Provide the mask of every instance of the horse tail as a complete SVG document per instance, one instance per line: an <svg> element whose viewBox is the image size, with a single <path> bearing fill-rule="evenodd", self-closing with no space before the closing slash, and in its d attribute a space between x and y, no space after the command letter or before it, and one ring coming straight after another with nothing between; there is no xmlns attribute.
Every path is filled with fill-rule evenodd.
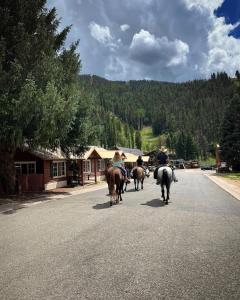
<svg viewBox="0 0 240 300"><path fill-rule="evenodd" d="M115 196L116 192L115 187L115 174L111 174L110 177L109 184L109 188L110 194L111 196Z"/></svg>
<svg viewBox="0 0 240 300"><path fill-rule="evenodd" d="M116 188L116 192L118 195L121 191L120 186L121 188L121 176L119 174L115 174L115 179L114 177L115 180Z"/></svg>
<svg viewBox="0 0 240 300"><path fill-rule="evenodd" d="M132 172L134 180L135 179L137 179L137 169L135 168L133 168Z"/></svg>
<svg viewBox="0 0 240 300"><path fill-rule="evenodd" d="M162 181L162 185L163 184L167 186L169 184L169 180L168 173L166 169L163 169Z"/></svg>

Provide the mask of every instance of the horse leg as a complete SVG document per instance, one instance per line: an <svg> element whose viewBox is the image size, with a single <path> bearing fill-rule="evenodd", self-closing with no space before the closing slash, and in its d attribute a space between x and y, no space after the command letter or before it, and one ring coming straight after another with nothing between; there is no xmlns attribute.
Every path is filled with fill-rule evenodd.
<svg viewBox="0 0 240 300"><path fill-rule="evenodd" d="M119 200L122 201L122 193L120 193L119 196Z"/></svg>
<svg viewBox="0 0 240 300"><path fill-rule="evenodd" d="M167 189L167 193L166 204L168 204L169 196L169 192L170 188L168 184Z"/></svg>
<svg viewBox="0 0 240 300"><path fill-rule="evenodd" d="M113 204L113 197L111 193L110 194L110 206L114 205Z"/></svg>
<svg viewBox="0 0 240 300"><path fill-rule="evenodd" d="M135 178L134 180L135 190L137 190L136 185L137 183Z"/></svg>
<svg viewBox="0 0 240 300"><path fill-rule="evenodd" d="M125 186L124 192L125 191L126 193L128 183L126 181Z"/></svg>
<svg viewBox="0 0 240 300"><path fill-rule="evenodd" d="M141 182L141 189L143 189L143 185L144 179L142 179Z"/></svg>
<svg viewBox="0 0 240 300"><path fill-rule="evenodd" d="M116 185L116 204L120 203L119 202L119 195L121 192L120 188L121 189L122 188L118 185Z"/></svg>
<svg viewBox="0 0 240 300"><path fill-rule="evenodd" d="M124 182L121 186L121 193L124 194Z"/></svg>
<svg viewBox="0 0 240 300"><path fill-rule="evenodd" d="M124 184L124 181L122 181L120 185L121 185L120 189L122 192ZM120 201L122 201L122 193L121 191L120 195L119 194L120 198ZM124 192L123 191L123 193L124 193Z"/></svg>
<svg viewBox="0 0 240 300"><path fill-rule="evenodd" d="M165 202L165 195L164 186L161 187L163 201Z"/></svg>

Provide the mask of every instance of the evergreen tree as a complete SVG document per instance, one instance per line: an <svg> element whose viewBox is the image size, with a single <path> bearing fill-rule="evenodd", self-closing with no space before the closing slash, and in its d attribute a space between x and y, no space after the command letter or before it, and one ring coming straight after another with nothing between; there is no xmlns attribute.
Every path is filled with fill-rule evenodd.
<svg viewBox="0 0 240 300"><path fill-rule="evenodd" d="M220 144L222 152L222 158L230 165L231 165L234 171L240 171L240 96L236 94L233 98L230 104L225 113L222 125L222 135Z"/></svg>
<svg viewBox="0 0 240 300"><path fill-rule="evenodd" d="M175 149L176 147L176 154L177 158L181 158L186 159L185 144L185 138L183 133L180 133L177 138L176 144Z"/></svg>
<svg viewBox="0 0 240 300"><path fill-rule="evenodd" d="M238 81L240 78L240 74L238 70L235 72L236 79L237 77Z"/></svg>
<svg viewBox="0 0 240 300"><path fill-rule="evenodd" d="M25 145L32 148L40 146L52 148L62 145L68 134L72 129L71 136L75 135L79 136L78 130L81 126L75 115L79 110L81 96L78 90L78 79L80 67L80 57L75 51L78 44L74 44L68 49L63 49L64 42L70 27L65 28L62 32L58 31L59 20L57 18L55 9L48 10L45 6L47 0L1 0L0 5L0 116L2 124L0 135L0 193L12 193L15 183L14 154L16 149ZM85 143L87 139L79 140L81 146Z"/></svg>
<svg viewBox="0 0 240 300"><path fill-rule="evenodd" d="M212 80L196 80L189 82L178 84L144 80L124 82L118 81L109 81L96 76L81 76L81 82L87 90L92 91L104 99L104 111L113 113L123 123L125 123L137 130L145 126L151 126L153 131L154 135L172 134L176 140L178 132L189 132L194 139L194 143L199 150L199 154L203 157L207 155L207 145L219 140L221 133L219 128L224 115L224 111L235 91L238 85L240 90L239 81L233 80L224 72L211 75ZM144 109L144 116L140 119L141 109ZM177 142L178 141L174 141L174 146ZM156 148L157 142L154 142ZM101 105L100 101L96 102ZM146 148L145 142L143 147Z"/></svg>
<svg viewBox="0 0 240 300"><path fill-rule="evenodd" d="M176 154L178 158L182 158L186 160L188 160L196 158L198 154L198 152L196 144L191 134L189 133L181 132L178 136L176 144Z"/></svg>
<svg viewBox="0 0 240 300"><path fill-rule="evenodd" d="M196 144L194 140L194 139L190 133L188 133L185 137L185 149L186 157L185 159L189 160L197 158L198 154L198 152Z"/></svg>
<svg viewBox="0 0 240 300"><path fill-rule="evenodd" d="M131 147L134 148L135 148L135 132L133 127L130 127L130 131L131 141Z"/></svg>
<svg viewBox="0 0 240 300"><path fill-rule="evenodd" d="M142 148L142 140L141 133L138 131L136 131L135 141L136 145L137 148L140 149Z"/></svg>

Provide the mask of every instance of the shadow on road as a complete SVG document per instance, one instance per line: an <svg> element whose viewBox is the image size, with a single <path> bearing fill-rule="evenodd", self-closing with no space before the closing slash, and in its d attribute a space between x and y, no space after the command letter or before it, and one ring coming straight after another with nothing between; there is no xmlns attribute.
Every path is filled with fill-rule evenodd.
<svg viewBox="0 0 240 300"><path fill-rule="evenodd" d="M165 206L165 203L161 200L159 198L153 199L143 204L140 205L145 205L153 207L161 207Z"/></svg>
<svg viewBox="0 0 240 300"><path fill-rule="evenodd" d="M139 192L134 189L136 188L133 188L128 190L124 193L133 192ZM139 191L143 190L141 189L140 187Z"/></svg>
<svg viewBox="0 0 240 300"><path fill-rule="evenodd" d="M15 205L13 206L7 210L1 212L1 214L5 215L9 215L17 213L18 210L26 208L27 207L25 207L22 205Z"/></svg>
<svg viewBox="0 0 240 300"><path fill-rule="evenodd" d="M103 209L110 208L110 202L109 201L104 203L98 204L97 204L91 208L98 210Z"/></svg>

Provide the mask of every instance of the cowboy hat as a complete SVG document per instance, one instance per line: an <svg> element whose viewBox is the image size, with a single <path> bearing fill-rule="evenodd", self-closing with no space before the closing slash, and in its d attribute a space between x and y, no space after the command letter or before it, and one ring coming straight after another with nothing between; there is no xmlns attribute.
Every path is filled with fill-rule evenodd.
<svg viewBox="0 0 240 300"><path fill-rule="evenodd" d="M167 151L167 150L163 145L160 149L160 151L166 153Z"/></svg>

